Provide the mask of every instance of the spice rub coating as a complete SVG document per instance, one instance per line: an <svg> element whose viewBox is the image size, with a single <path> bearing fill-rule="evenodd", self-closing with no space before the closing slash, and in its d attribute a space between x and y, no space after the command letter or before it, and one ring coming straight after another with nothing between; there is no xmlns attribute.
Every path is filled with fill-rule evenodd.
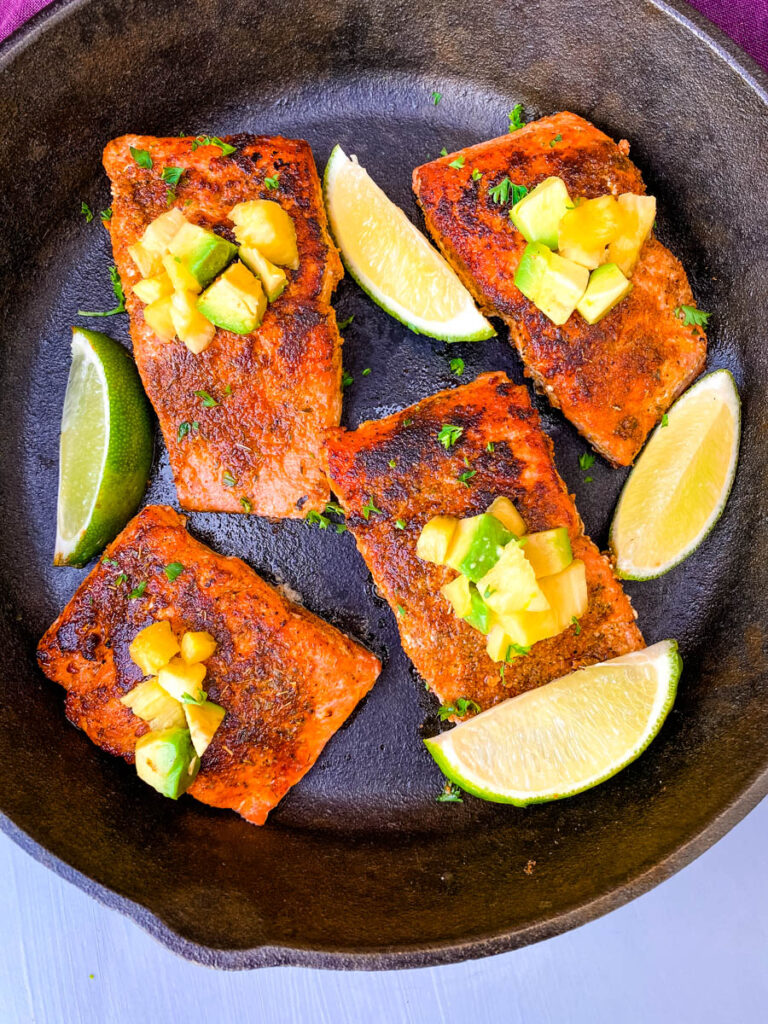
<svg viewBox="0 0 768 1024"><path fill-rule="evenodd" d="M644 246L632 277L633 291L598 323L590 326L577 312L562 326L556 326L516 288L513 278L526 243L509 219L510 204L495 203L489 191L506 178L531 190L549 175L562 177L572 198L625 193L645 194L642 177L628 156L628 143L618 144L581 117L565 111L536 121L510 134L463 150L463 167L450 167L456 153L414 169L413 187L430 233L487 315L501 316L510 328L510 336L534 382L606 459L616 465L630 465L648 434L674 400L705 367L706 338L701 328L685 326L674 310L694 301L682 264L651 234Z"/></svg>
<svg viewBox="0 0 768 1024"><path fill-rule="evenodd" d="M184 518L166 506L149 506L139 513L112 544L39 643L38 662L47 676L67 689L66 716L102 748L133 763L135 743L149 728L119 700L142 680L142 673L129 656L129 644L139 631L154 621L168 620L177 635L187 630L208 630L218 642L204 684L210 698L228 712L202 759L201 769L189 793L205 804L235 810L253 824L262 824L273 807L312 766L328 741L372 686L382 668L377 658L338 630L281 595L240 560L219 555L187 534ZM171 562L181 562L184 571L171 583L163 570ZM139 598L128 596L142 581L147 585Z"/></svg>
<svg viewBox="0 0 768 1024"><path fill-rule="evenodd" d="M341 340L329 299L344 271L329 234L318 176L308 142L241 134L225 138L237 151L225 157L216 145L192 146L194 139L129 135L111 141L104 151L104 165L112 184L112 216L107 224L129 311L134 353L143 384L156 411L168 451L181 505L189 510L247 512L273 517L303 517L310 509L321 510L330 496L318 455L324 429L339 423L341 408ZM143 320L143 303L131 292L141 275L127 251L154 218L177 206L188 220L234 241L233 226L227 215L235 204L254 199L268 199L281 204L292 217L297 235L299 266L296 272L286 268L289 283L280 297L269 305L261 326L252 334L240 335L218 329L209 348L194 356L181 341L162 342ZM164 167L183 168L181 179L171 190L161 174ZM139 167L129 152L131 147L149 152L153 167ZM277 178L278 188L269 188L264 180ZM197 394L200 390L211 396L216 405Z"/></svg>
<svg viewBox="0 0 768 1024"><path fill-rule="evenodd" d="M482 709L581 667L630 652L645 646L630 604L606 559L584 533L582 521L554 465L551 440L543 431L526 389L510 382L504 373L483 374L472 383L439 393L403 411L348 432L338 428L330 433L326 448L331 483L347 512L347 523L379 589L395 613L404 648L431 689L447 705L462 697L476 701ZM426 521L439 513L463 517L482 513L499 494L512 499L530 532L565 526L569 530L574 556L585 561L589 598L588 610L578 623L556 637L535 644L528 655L513 660L503 671L487 656L483 635L455 616L439 588L457 575L453 570L421 561L416 555L416 542ZM444 424L459 426L462 432L456 444L446 450L437 438Z"/></svg>

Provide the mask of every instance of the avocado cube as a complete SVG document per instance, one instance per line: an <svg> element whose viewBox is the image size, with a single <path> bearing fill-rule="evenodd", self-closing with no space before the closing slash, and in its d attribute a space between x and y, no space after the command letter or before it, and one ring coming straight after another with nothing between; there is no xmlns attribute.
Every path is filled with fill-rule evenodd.
<svg viewBox="0 0 768 1024"><path fill-rule="evenodd" d="M140 631L134 638L129 647L129 655L145 676L154 675L179 652L179 644L168 620L162 620L151 624Z"/></svg>
<svg viewBox="0 0 768 1024"><path fill-rule="evenodd" d="M573 559L569 534L566 528L562 527L544 531L528 534L522 547L523 553L532 566L537 579L559 573L569 565Z"/></svg>
<svg viewBox="0 0 768 1024"><path fill-rule="evenodd" d="M549 609L549 604L536 579L532 566L523 553L523 549L513 540L503 548L497 563L478 581L478 591L488 606L500 616L515 611L545 611Z"/></svg>
<svg viewBox="0 0 768 1024"><path fill-rule="evenodd" d="M135 715L149 724L151 730L185 727L186 721L181 703L168 695L160 686L155 678L151 678L141 683L120 699L121 703L130 708Z"/></svg>
<svg viewBox="0 0 768 1024"><path fill-rule="evenodd" d="M567 211L560 222L557 247L560 255L590 269L594 269L604 262L606 253L606 246L617 237L623 222L623 215L615 196L605 195L589 200L580 200L574 208Z"/></svg>
<svg viewBox="0 0 768 1024"><path fill-rule="evenodd" d="M237 247L213 232L193 224L186 222L174 237L168 247L169 254L179 258L201 288L205 288L237 255Z"/></svg>
<svg viewBox="0 0 768 1024"><path fill-rule="evenodd" d="M471 606L469 612L463 616L466 622L485 635L489 633L495 622L495 616L481 596L477 588L474 584L470 584L470 596Z"/></svg>
<svg viewBox="0 0 768 1024"><path fill-rule="evenodd" d="M450 545L459 521L456 517L446 516L436 516L429 520L422 529L417 543L416 550L417 557L425 561L440 565L445 564Z"/></svg>
<svg viewBox="0 0 768 1024"><path fill-rule="evenodd" d="M585 563L579 559L574 559L562 572L538 580L539 585L558 621L558 633L570 626L574 617L578 619L587 612L589 601Z"/></svg>
<svg viewBox="0 0 768 1024"><path fill-rule="evenodd" d="M202 684L207 673L205 665L198 663L190 665L180 657L175 657L158 671L157 682L167 693L178 701L182 702L186 700L201 701L205 699L205 695L202 689Z"/></svg>
<svg viewBox="0 0 768 1024"><path fill-rule="evenodd" d="M460 520L457 525L446 558L446 564L467 576L473 582L480 580L498 560L506 544L513 539L511 534L495 516L484 513L476 516Z"/></svg>
<svg viewBox="0 0 768 1024"><path fill-rule="evenodd" d="M517 288L551 320L557 325L564 324L570 317L587 288L590 273L585 267L563 258L539 243L531 243L526 247L515 274L514 282Z"/></svg>
<svg viewBox="0 0 768 1024"><path fill-rule="evenodd" d="M471 583L465 575L460 575L453 580L440 588L442 594L450 602L457 617L463 618L471 612L472 606L471 593L470 589Z"/></svg>
<svg viewBox="0 0 768 1024"><path fill-rule="evenodd" d="M172 301L171 296L165 296L144 307L143 312L144 320L161 341L169 342L175 338L176 332L171 315Z"/></svg>
<svg viewBox="0 0 768 1024"><path fill-rule="evenodd" d="M183 708L193 745L197 755L201 758L210 744L226 713L224 708L212 702L206 700L198 704L192 703L185 703Z"/></svg>
<svg viewBox="0 0 768 1024"><path fill-rule="evenodd" d="M138 776L163 795L172 799L178 799L194 781L200 766L200 760L195 751L189 730L185 728L171 728L148 732L137 741L135 752L135 763Z"/></svg>
<svg viewBox="0 0 768 1024"><path fill-rule="evenodd" d="M181 657L188 664L194 664L205 661L212 656L218 646L217 642L208 631L188 631L183 634L181 641Z"/></svg>
<svg viewBox="0 0 768 1024"><path fill-rule="evenodd" d="M246 267L243 263L238 261L226 269L200 297L197 302L197 310L210 321L223 329L239 334L249 334L259 326L266 310L267 300L260 282Z"/></svg>
<svg viewBox="0 0 768 1024"><path fill-rule="evenodd" d="M618 196L618 203L622 213L623 222L617 238L609 244L607 252L607 261L616 264L625 276L629 277L634 269L644 243L650 234L656 218L656 201L654 197L636 195L628 193Z"/></svg>
<svg viewBox="0 0 768 1024"><path fill-rule="evenodd" d="M514 205L509 215L512 222L529 244L539 242L551 249L556 249L558 245L558 230L560 222L572 203L566 186L561 178L552 176L544 180L527 195Z"/></svg>
<svg viewBox="0 0 768 1024"><path fill-rule="evenodd" d="M249 248L255 248L272 263L298 270L299 262L297 240L295 227L292 217L279 203L269 200L254 200L238 204L231 210L229 216L236 226L235 233L239 243Z"/></svg>
<svg viewBox="0 0 768 1024"><path fill-rule="evenodd" d="M632 285L615 263L607 263L592 272L589 281L586 291L577 305L576 309L588 323L593 324L599 321L615 306L627 296L632 289Z"/></svg>
<svg viewBox="0 0 768 1024"><path fill-rule="evenodd" d="M268 260L256 248L241 246L239 253L240 258L245 264L260 280L269 302L273 302L281 295L287 284L287 277L285 271Z"/></svg>
<svg viewBox="0 0 768 1024"><path fill-rule="evenodd" d="M522 518L514 505L509 498L502 496L498 496L487 509L487 513L495 517L516 537L520 537L526 533L526 527Z"/></svg>
<svg viewBox="0 0 768 1024"><path fill-rule="evenodd" d="M170 314L175 333L191 352L198 354L206 349L211 343L215 336L215 326L200 313L197 308L197 301L198 297L194 292L175 292L171 297Z"/></svg>

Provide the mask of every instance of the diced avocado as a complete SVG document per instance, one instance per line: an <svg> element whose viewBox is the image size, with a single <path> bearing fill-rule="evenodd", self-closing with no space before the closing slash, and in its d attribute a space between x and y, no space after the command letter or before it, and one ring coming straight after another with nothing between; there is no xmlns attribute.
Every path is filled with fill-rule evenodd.
<svg viewBox="0 0 768 1024"><path fill-rule="evenodd" d="M199 704L185 703L183 708L194 748L200 759L210 744L226 713L224 708L207 700Z"/></svg>
<svg viewBox="0 0 768 1024"><path fill-rule="evenodd" d="M173 291L173 285L167 273L164 271L159 274L143 279L133 286L133 291L142 302L146 304L150 304L162 298L170 295Z"/></svg>
<svg viewBox="0 0 768 1024"><path fill-rule="evenodd" d="M144 278L148 277L158 273L162 270L161 254L151 252L144 248L141 242L137 242L127 248L128 253Z"/></svg>
<svg viewBox="0 0 768 1024"><path fill-rule="evenodd" d="M201 291L200 285L181 258L170 253L166 253L162 258L162 263L175 291L187 291L198 293Z"/></svg>
<svg viewBox="0 0 768 1024"><path fill-rule="evenodd" d="M471 586L469 579L465 575L460 575L440 588L442 594L451 604L457 617L463 618L472 611Z"/></svg>
<svg viewBox="0 0 768 1024"><path fill-rule="evenodd" d="M551 249L556 249L558 245L558 228L561 220L572 204L566 185L560 177L549 177L536 186L531 192L514 205L510 213L510 219L526 240L531 243L539 242Z"/></svg>
<svg viewBox="0 0 768 1024"><path fill-rule="evenodd" d="M172 301L171 296L165 296L144 307L143 313L145 321L160 340L168 342L175 338L176 332L171 315Z"/></svg>
<svg viewBox="0 0 768 1024"><path fill-rule="evenodd" d="M577 310L589 324L593 324L599 321L615 306L627 296L632 289L632 285L615 263L608 263L591 272L587 289L577 305Z"/></svg>
<svg viewBox="0 0 768 1024"><path fill-rule="evenodd" d="M519 537L525 534L526 530L525 523L511 500L503 496L498 496L487 509L487 513L498 519L514 536Z"/></svg>
<svg viewBox="0 0 768 1024"><path fill-rule="evenodd" d="M476 582L484 576L498 560L506 544L512 540L512 535L494 515L484 514L459 520L446 557L446 564L467 576L471 581Z"/></svg>
<svg viewBox="0 0 768 1024"><path fill-rule="evenodd" d="M284 270L268 260L256 248L242 246L239 251L240 258L252 272L259 277L269 302L273 302L281 295L287 284L287 277Z"/></svg>
<svg viewBox="0 0 768 1024"><path fill-rule="evenodd" d="M235 234L241 245L257 248L266 259L275 264L296 270L299 265L296 231L292 217L279 203L269 200L254 200L238 204L231 210L229 216L236 226Z"/></svg>
<svg viewBox="0 0 768 1024"><path fill-rule="evenodd" d="M238 261L229 266L203 293L197 301L197 309L208 320L223 329L239 334L248 334L256 330L263 318L267 305L267 300L259 280L246 267L243 263Z"/></svg>
<svg viewBox="0 0 768 1024"><path fill-rule="evenodd" d="M489 633L495 621L495 615L480 595L476 585L470 584L470 594L471 606L469 612L463 616L466 622L485 635Z"/></svg>
<svg viewBox="0 0 768 1024"><path fill-rule="evenodd" d="M217 642L208 631L188 631L183 634L181 641L181 655L184 661L190 664L194 664L205 661L212 656L218 646Z"/></svg>
<svg viewBox="0 0 768 1024"><path fill-rule="evenodd" d="M528 534L522 547L523 554L532 565L536 578L549 576L560 572L570 564L573 558L568 530L562 527L544 531Z"/></svg>
<svg viewBox="0 0 768 1024"><path fill-rule="evenodd" d="M181 703L167 694L153 677L144 681L121 698L121 703L130 708L136 716L147 722L152 730L161 730L171 728L182 728L186 726L186 721Z"/></svg>
<svg viewBox="0 0 768 1024"><path fill-rule="evenodd" d="M604 195L597 198L578 201L574 208L567 211L560 223L557 248L561 256L590 269L600 266L605 261L606 246L618 236L623 222L623 216L616 198L611 195Z"/></svg>
<svg viewBox="0 0 768 1024"><path fill-rule="evenodd" d="M180 230L188 223L180 210L175 208L164 213L153 220L144 231L140 240L143 249L150 253L160 256L165 253Z"/></svg>
<svg viewBox="0 0 768 1024"><path fill-rule="evenodd" d="M189 730L185 728L172 728L163 730L148 732L137 741L135 752L136 769L139 777L163 795L172 799L176 799L185 792L195 779L200 765L200 760L195 751Z"/></svg>
<svg viewBox="0 0 768 1024"><path fill-rule="evenodd" d="M573 312L586 289L589 277L589 270L552 252L544 244L532 243L526 247L516 271L514 281L517 288L557 325L564 324Z"/></svg>
<svg viewBox="0 0 768 1024"><path fill-rule="evenodd" d="M588 594L585 565L580 559L574 559L567 568L557 574L542 578L539 584L558 620L558 633L570 626L574 617L579 618L586 613L588 606Z"/></svg>
<svg viewBox="0 0 768 1024"><path fill-rule="evenodd" d="M494 566L477 582L480 595L492 610L501 615L514 611L546 611L550 607L535 577L532 565L526 558L521 547L514 540L503 548L500 557Z"/></svg>
<svg viewBox="0 0 768 1024"><path fill-rule="evenodd" d="M187 698L196 701L200 701L205 699L202 687L207 671L205 665L200 663L188 664L180 657L174 657L170 662L159 670L157 677L158 684L171 696L183 703Z"/></svg>
<svg viewBox="0 0 768 1024"><path fill-rule="evenodd" d="M185 292L174 292L171 298L170 316L175 332L179 338L193 353L198 354L206 349L214 339L216 327L197 310L197 293Z"/></svg>
<svg viewBox="0 0 768 1024"><path fill-rule="evenodd" d="M238 247L211 231L187 222L181 228L175 236L168 247L169 254L179 258L203 289L235 258Z"/></svg>
<svg viewBox="0 0 768 1024"><path fill-rule="evenodd" d="M429 520L422 529L416 547L416 554L420 559L440 565L446 564L447 554L459 520L455 517L447 516L436 516Z"/></svg>
<svg viewBox="0 0 768 1024"><path fill-rule="evenodd" d="M170 622L165 619L151 624L140 631L134 638L129 647L129 655L145 676L156 675L160 668L167 664L180 650L178 641L172 630Z"/></svg>
<svg viewBox="0 0 768 1024"><path fill-rule="evenodd" d="M656 217L656 201L654 197L636 195L628 193L618 196L618 203L623 215L623 222L619 233L615 240L608 246L607 261L616 264L625 276L631 276L640 254L643 245L652 230Z"/></svg>

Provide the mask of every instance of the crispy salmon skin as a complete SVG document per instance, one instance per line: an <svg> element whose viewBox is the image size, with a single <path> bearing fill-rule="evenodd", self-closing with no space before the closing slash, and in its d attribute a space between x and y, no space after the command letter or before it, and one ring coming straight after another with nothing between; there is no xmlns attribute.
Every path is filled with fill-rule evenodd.
<svg viewBox="0 0 768 1024"><path fill-rule="evenodd" d="M652 234L646 242L632 277L633 291L598 323L590 326L577 312L558 328L514 286L514 275L526 243L509 219L509 203L497 203L489 192L506 178L530 190L550 175L562 177L572 197L593 198L603 194L646 193L640 173L627 156L627 143L616 143L582 118L566 111L534 122L508 135L463 150L463 167L452 167L456 153L416 168L412 184L430 232L486 314L503 317L525 366L525 372L603 456L614 465L631 465L649 432L674 400L704 368L707 342L701 328L686 326L675 310L694 301L683 266Z"/></svg>
<svg viewBox="0 0 768 1024"><path fill-rule="evenodd" d="M304 517L309 510L321 510L330 496L318 455L324 429L339 423L341 408L341 342L329 298L342 274L341 262L329 235L318 176L309 145L305 141L240 134L226 139L237 151L227 156L216 145L193 145L194 139L128 135L107 144L103 163L112 184L112 217L107 223L116 262L125 291L135 358L146 390L158 415L182 507L192 510L246 512L273 517ZM153 219L175 205L192 222L235 241L228 213L237 203L264 198L280 203L292 217L297 233L299 268L286 271L289 283L280 297L269 305L261 327L249 336L217 329L212 345L196 356L180 341L162 342L144 321L142 302L131 292L141 275L127 251ZM181 168L184 173L171 191L162 177L163 167ZM130 149L148 151L153 167L138 166ZM278 183L277 189L266 186L265 179Z"/></svg>
<svg viewBox="0 0 768 1024"><path fill-rule="evenodd" d="M584 533L580 517L554 465L551 441L542 430L525 388L512 384L502 372L479 376L473 383L437 394L383 420L367 422L354 431L333 430L326 445L331 483L347 511L347 523L380 591L395 612L404 648L429 686L446 705L462 697L476 701L482 709L583 666L627 653L645 646L630 604L606 559ZM483 635L455 615L439 588L457 575L453 570L419 560L415 545L426 521L439 513L463 517L481 513L500 494L513 500L530 532L565 526L569 530L574 556L585 561L589 596L589 609L579 623L557 636L534 645L530 653L509 663L504 671L487 656ZM446 451L437 436L446 423L461 428L459 440Z"/></svg>
<svg viewBox="0 0 768 1024"><path fill-rule="evenodd" d="M239 559L223 557L192 538L185 529L185 519L166 506L149 506L140 512L113 543L40 642L37 657L44 674L67 689L66 716L102 748L132 762L136 740L149 728L119 700L143 679L129 655L129 645L137 633L152 622L167 619L178 636L186 630L208 630L219 643L209 661L205 685L210 699L223 706L227 714L203 757L199 775L189 792L203 803L235 810L253 824L262 824L273 807L314 764L321 751L376 680L381 667L377 658L338 630L282 596ZM172 562L180 562L184 571L171 583L163 570ZM139 597L128 596L143 581L147 586Z"/></svg>

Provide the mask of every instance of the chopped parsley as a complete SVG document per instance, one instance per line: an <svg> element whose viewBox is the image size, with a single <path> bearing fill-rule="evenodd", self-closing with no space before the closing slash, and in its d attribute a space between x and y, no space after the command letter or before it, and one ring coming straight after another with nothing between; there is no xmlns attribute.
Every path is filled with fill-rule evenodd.
<svg viewBox="0 0 768 1024"><path fill-rule="evenodd" d="M583 472L591 468L595 461L595 455L584 451L579 457L579 466Z"/></svg>
<svg viewBox="0 0 768 1024"><path fill-rule="evenodd" d="M518 644L513 642L508 645L505 655L504 661L507 663L518 657L526 656L530 653L531 647L529 646Z"/></svg>
<svg viewBox="0 0 768 1024"><path fill-rule="evenodd" d="M184 570L184 566L179 562L173 562L165 566L164 571L167 578L170 582L174 582Z"/></svg>
<svg viewBox="0 0 768 1024"><path fill-rule="evenodd" d="M373 496L370 496L367 503L361 509L363 516L367 521L372 513L382 514L384 512L374 504Z"/></svg>
<svg viewBox="0 0 768 1024"><path fill-rule="evenodd" d="M115 577L114 586L116 588L126 583L128 578L125 572L119 574Z"/></svg>
<svg viewBox="0 0 768 1024"><path fill-rule="evenodd" d="M581 627L578 619L576 615L571 616L571 622L574 627L574 631L575 635L580 635L581 631Z"/></svg>
<svg viewBox="0 0 768 1024"><path fill-rule="evenodd" d="M184 168L171 166L167 166L162 168L161 176L162 180L174 187L178 185L181 178L184 172Z"/></svg>
<svg viewBox="0 0 768 1024"><path fill-rule="evenodd" d="M463 801L460 788L451 781L446 781L443 791L436 798L436 802L446 802L463 803Z"/></svg>
<svg viewBox="0 0 768 1024"><path fill-rule="evenodd" d="M460 169L464 166L466 157L462 154L461 154L449 163L449 167L456 169Z"/></svg>
<svg viewBox="0 0 768 1024"><path fill-rule="evenodd" d="M100 211L99 215L102 221L106 222L112 219L113 213L112 208L110 207L104 210Z"/></svg>
<svg viewBox="0 0 768 1024"><path fill-rule="evenodd" d="M367 376L371 374L371 368L367 368L362 371L362 376Z"/></svg>
<svg viewBox="0 0 768 1024"><path fill-rule="evenodd" d="M692 306L683 304L674 310L674 315L679 318L682 312L683 324L686 326L706 327L711 314Z"/></svg>
<svg viewBox="0 0 768 1024"><path fill-rule="evenodd" d="M237 481L233 475L229 470L225 470L222 476L223 484L227 487L233 487L236 485Z"/></svg>
<svg viewBox="0 0 768 1024"><path fill-rule="evenodd" d="M589 483L593 482L593 477L591 476L587 476L583 479L585 483Z"/></svg>
<svg viewBox="0 0 768 1024"><path fill-rule="evenodd" d="M90 223L93 219L93 212L85 201L82 201L80 211L85 217L86 223Z"/></svg>
<svg viewBox="0 0 768 1024"><path fill-rule="evenodd" d="M481 709L478 703L473 700L461 697L457 699L454 703L441 705L437 712L441 721L446 721L450 716L465 717L469 712L479 713Z"/></svg>
<svg viewBox="0 0 768 1024"><path fill-rule="evenodd" d="M528 194L528 190L526 186L512 183L511 187L512 191L512 204L515 205Z"/></svg>
<svg viewBox="0 0 768 1024"><path fill-rule="evenodd" d="M276 174L270 177L265 177L264 183L268 190L277 190L279 186L279 176L280 175Z"/></svg>
<svg viewBox="0 0 768 1024"><path fill-rule="evenodd" d="M202 405L206 408L212 408L218 406L218 401L213 398L206 390L197 390L192 393L197 397L201 399Z"/></svg>
<svg viewBox="0 0 768 1024"><path fill-rule="evenodd" d="M482 173L479 169L475 168L471 174L472 180L477 181L482 177Z"/></svg>
<svg viewBox="0 0 768 1024"><path fill-rule="evenodd" d="M464 432L462 427L450 424L443 424L438 434L438 440L443 446L447 450L451 447L456 444Z"/></svg>
<svg viewBox="0 0 768 1024"><path fill-rule="evenodd" d="M523 105L518 102L508 114L508 132L511 133L523 127L525 123L523 119Z"/></svg>
<svg viewBox="0 0 768 1024"><path fill-rule="evenodd" d="M390 468L395 468L397 464L397 462L396 458L393 458L389 460L388 465Z"/></svg>
<svg viewBox="0 0 768 1024"><path fill-rule="evenodd" d="M465 363L463 359L459 357L451 359L449 364L451 372L455 374L458 378L463 375L465 367Z"/></svg>
<svg viewBox="0 0 768 1024"><path fill-rule="evenodd" d="M183 421L179 423L177 433L177 441L180 442L189 434L191 429L191 425L189 421Z"/></svg>
<svg viewBox="0 0 768 1024"><path fill-rule="evenodd" d="M442 93L436 90L433 90L430 97L434 105L437 106L442 98Z"/></svg>
<svg viewBox="0 0 768 1024"><path fill-rule="evenodd" d="M395 520L395 527L400 530L405 530L406 526L405 520L399 518Z"/></svg>
<svg viewBox="0 0 768 1024"><path fill-rule="evenodd" d="M252 503L246 497L241 497L239 500L244 512L248 514L252 512Z"/></svg>
<svg viewBox="0 0 768 1024"><path fill-rule="evenodd" d="M147 581L141 581L128 595L129 599L137 599L143 596L147 586Z"/></svg>
<svg viewBox="0 0 768 1024"><path fill-rule="evenodd" d="M228 384L224 387L223 392L224 396L228 396L232 394L232 388L230 384Z"/></svg>
<svg viewBox="0 0 768 1024"><path fill-rule="evenodd" d="M490 441L485 445L485 450L489 453L494 453L495 451L495 446L494 442Z"/></svg>
<svg viewBox="0 0 768 1024"><path fill-rule="evenodd" d="M196 137L192 142L192 152L202 146L215 146L220 148L222 157L236 152L237 148L225 142L218 137L214 137L202 135Z"/></svg>
<svg viewBox="0 0 768 1024"><path fill-rule="evenodd" d="M354 379L348 371L344 370L342 374L341 383L341 388L344 389L351 385L354 381Z"/></svg>
<svg viewBox="0 0 768 1024"><path fill-rule="evenodd" d="M310 510L305 517L305 522L310 525L317 525L322 530L326 530L330 524L330 521L328 517L315 510Z"/></svg>
<svg viewBox="0 0 768 1024"><path fill-rule="evenodd" d="M200 698L195 698L186 691L181 694L181 702L190 704L201 705L206 701L208 696L207 692L203 690L199 690Z"/></svg>
<svg viewBox="0 0 768 1024"><path fill-rule="evenodd" d="M407 419L403 421L403 427L407 427L413 424L413 422L414 422L412 418L407 418Z"/></svg>
<svg viewBox="0 0 768 1024"><path fill-rule="evenodd" d="M512 183L509 177L505 176L498 184L489 189L489 194L493 202L498 205L502 205L508 202L510 190Z"/></svg>
<svg viewBox="0 0 768 1024"><path fill-rule="evenodd" d="M330 501L327 502L325 511L328 513L335 513L344 516L345 514L344 509L338 504L334 502Z"/></svg>
<svg viewBox="0 0 768 1024"><path fill-rule="evenodd" d="M469 482L474 475L476 475L477 470L466 470L458 475L457 479L468 487L470 486Z"/></svg>
<svg viewBox="0 0 768 1024"><path fill-rule="evenodd" d="M440 152L440 156L442 157L446 157L448 155L446 147L443 147Z"/></svg>
<svg viewBox="0 0 768 1024"><path fill-rule="evenodd" d="M105 317L125 312L125 297L117 268L112 266L109 271L113 292L117 301L116 307L107 311L92 312L77 310L79 316L90 317Z"/></svg>
<svg viewBox="0 0 768 1024"><path fill-rule="evenodd" d="M669 423L669 418L667 413L664 413L661 420L661 426L663 427L667 427Z"/></svg>
<svg viewBox="0 0 768 1024"><path fill-rule="evenodd" d="M102 558L102 564L106 565L110 565L116 567L118 566L118 562L115 560L107 557Z"/></svg>
<svg viewBox="0 0 768 1024"><path fill-rule="evenodd" d="M354 314L352 314L342 322L338 324L338 328L340 331L346 329L354 320Z"/></svg>
<svg viewBox="0 0 768 1024"><path fill-rule="evenodd" d="M397 608L397 612L399 616L403 617L406 615L406 611L402 605L399 604L395 607Z"/></svg>
<svg viewBox="0 0 768 1024"><path fill-rule="evenodd" d="M553 148L557 142L562 141L562 136L559 132L550 142L549 144L550 148Z"/></svg>
<svg viewBox="0 0 768 1024"><path fill-rule="evenodd" d="M132 147L129 147L130 153L133 159L138 166L147 169L152 169L153 163L149 151Z"/></svg>

